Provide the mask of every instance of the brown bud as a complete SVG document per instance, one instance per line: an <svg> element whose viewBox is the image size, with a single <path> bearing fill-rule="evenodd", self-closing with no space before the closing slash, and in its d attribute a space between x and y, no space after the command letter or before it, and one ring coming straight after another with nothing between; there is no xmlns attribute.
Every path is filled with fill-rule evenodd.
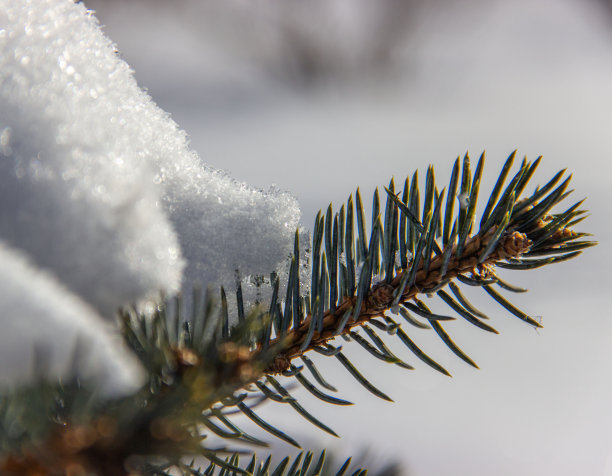
<svg viewBox="0 0 612 476"><path fill-rule="evenodd" d="M562 228L555 231L552 236L551 239L555 241L560 240L565 240L576 237L578 233L573 230L566 228Z"/></svg>
<svg viewBox="0 0 612 476"><path fill-rule="evenodd" d="M276 374L280 374L285 371L289 369L291 364L290 360L284 355L280 354L275 357L273 362L270 365L267 370L268 370L272 373Z"/></svg>
<svg viewBox="0 0 612 476"><path fill-rule="evenodd" d="M380 283L374 286L367 299L368 308L375 310L383 310L389 308L391 303L393 300L393 295L394 287L388 284Z"/></svg>
<svg viewBox="0 0 612 476"><path fill-rule="evenodd" d="M507 235L499 249L499 257L502 259L510 257L517 257L528 251L532 245L532 241L528 238L526 234L514 231Z"/></svg>

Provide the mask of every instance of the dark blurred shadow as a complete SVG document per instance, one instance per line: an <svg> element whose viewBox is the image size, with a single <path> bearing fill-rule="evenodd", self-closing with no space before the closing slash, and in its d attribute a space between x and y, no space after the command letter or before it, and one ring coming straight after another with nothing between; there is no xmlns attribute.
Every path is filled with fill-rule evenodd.
<svg viewBox="0 0 612 476"><path fill-rule="evenodd" d="M380 0L373 2L366 0L267 0L263 2L247 2L239 0L184 0L170 3L159 0L85 0L85 4L96 12L96 16L104 23L108 12L113 9L129 9L132 14L137 6L143 15L150 14L153 10L169 12L180 18L181 23L201 37L202 43L235 61L243 62L278 81L297 87L305 87L332 82L359 82L389 74L404 66L402 55L422 9L433 3L422 0Z"/></svg>

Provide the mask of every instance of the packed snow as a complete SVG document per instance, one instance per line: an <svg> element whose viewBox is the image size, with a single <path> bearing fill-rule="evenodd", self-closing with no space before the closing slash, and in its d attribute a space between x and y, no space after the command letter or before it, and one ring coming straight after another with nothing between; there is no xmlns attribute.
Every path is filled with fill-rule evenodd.
<svg viewBox="0 0 612 476"><path fill-rule="evenodd" d="M0 297L0 306L11 309L14 328L4 327L0 337L3 359L0 379L11 383L24 374L13 365L31 355L35 337L52 352L69 349L68 341L77 334L76 329L100 329L99 316L112 319L118 307L155 296L160 291L190 290L193 284L234 286L236 275L266 274L285 268L300 214L295 197L271 187L266 191L255 189L205 165L189 146L186 134L139 88L129 68L86 7L68 0L35 0L28 2L0 1L0 239L3 267L19 268L20 258L13 265L10 250L26 255L31 264ZM107 340L105 333L92 331L85 334L91 341L91 374L100 363L95 348ZM87 310L79 321L76 300L82 299L98 311ZM45 300L31 300L41 292L49 298L43 312L35 312ZM58 322L63 323L52 333L43 331ZM25 328L37 328L32 337L26 335ZM46 284L46 280L57 279L62 285ZM67 316L62 322L55 314ZM58 353L57 363L66 355Z"/></svg>
<svg viewBox="0 0 612 476"><path fill-rule="evenodd" d="M111 43L102 35L94 19L86 14L84 7L65 0L52 1L18 2L4 1L0 8L0 123L2 147L0 201L0 239L26 252L37 265L52 272L74 292L92 304L105 316L113 316L116 309L127 301L139 299L152 291L178 288L183 266L177 237L159 204L161 191L152 181L153 168L149 158L157 152L153 140L156 124L168 122L167 118L135 84L127 64L118 59Z"/></svg>
<svg viewBox="0 0 612 476"><path fill-rule="evenodd" d="M52 378L64 378L77 377L84 380L93 379L98 384L103 395L112 396L124 394L137 389L142 382L142 371L133 355L125 348L117 329L99 317L93 309L67 290L51 275L34 267L16 250L0 244L0 265L3 272L2 285L0 289L0 303L2 310L0 321L2 328L0 343L0 390L9 385L27 383L39 377Z"/></svg>

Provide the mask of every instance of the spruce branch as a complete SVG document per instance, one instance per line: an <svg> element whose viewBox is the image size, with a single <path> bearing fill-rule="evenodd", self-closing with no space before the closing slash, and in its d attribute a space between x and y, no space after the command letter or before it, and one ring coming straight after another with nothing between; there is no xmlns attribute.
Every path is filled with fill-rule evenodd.
<svg viewBox="0 0 612 476"><path fill-rule="evenodd" d="M236 330L230 329L227 308L216 314L217 337L208 341L207 357L200 357L196 368L206 367L223 391L209 393L207 403L215 406L223 394L234 401L224 403L225 412L230 407L246 416L268 432L296 446L300 446L292 437L259 417L250 406L238 399L255 390L266 401L288 404L307 420L327 432L336 435L332 429L301 406L273 374L292 378L320 400L339 405L351 404L320 389L335 392L306 354L312 351L336 359L368 391L385 400L392 399L371 383L346 356L334 341L336 337L355 342L375 358L409 369L413 367L392 353L376 330L396 336L416 357L437 371L450 376L447 370L426 354L390 314L397 313L416 328L432 328L448 348L462 360L473 367L478 365L452 340L447 324L458 317L487 332L498 333L485 321L489 318L461 293L461 285L480 287L507 311L534 327L542 327L539 322L508 301L495 287L520 294L526 290L506 282L497 275L497 268L525 270L571 259L596 242L581 239L589 234L574 232L571 227L583 219L585 211L579 209L580 201L559 214L550 210L568 196L569 177L560 183L563 171L525 198L520 197L541 159L532 163L524 159L515 175L506 184L515 156L513 152L504 165L481 217L479 230L473 231L484 163L484 153L472 174L469 156L455 162L448 189L437 190L433 168L428 168L423 206L421 210L417 173L405 181L402 193L396 192L393 179L385 189L387 197L383 207L377 190L373 195L371 232L368 239L363 203L359 189L336 214L330 204L325 214L319 213L315 220L310 261L312 275L309 295L300 294L300 237L297 231L285 296L280 299L280 281L274 274L270 279L273 289L272 298L266 305L267 312L253 320L260 325L256 332L243 332L247 336L230 355L220 359ZM452 316L432 312L423 300L426 296L438 298L458 315ZM245 309L240 285L237 290L237 308ZM199 342L195 332L186 332L192 344ZM171 365L178 369L182 366L179 358ZM220 406L215 414L204 411L211 418L219 416ZM204 326L196 320L191 324L194 329ZM305 368L311 373L314 383L306 377ZM184 347L181 338L176 340L178 348Z"/></svg>
<svg viewBox="0 0 612 476"><path fill-rule="evenodd" d="M320 400L339 405L351 404L324 391L335 392L306 354L312 351L336 359L367 390L385 400L392 399L371 383L346 356L334 341L336 337L355 342L377 359L411 369L410 365L392 353L376 330L395 336L419 359L435 370L450 376L448 371L420 349L415 341L390 314L398 313L415 328L432 328L448 348L464 362L477 368L477 364L452 340L447 324L459 318L487 332L498 333L485 321L489 318L466 299L460 285L481 287L491 298L516 317L537 328L542 325L506 299L496 288L520 294L527 290L508 283L497 275L497 268L526 270L571 259L596 242L581 239L589 234L575 232L570 228L585 217L580 201L559 214L550 210L568 196L569 177L560 183L563 171L525 198L521 196L540 161L530 162L524 160L506 185L515 156L513 152L504 165L481 217L479 230L473 231L484 163L484 153L472 174L469 156L455 162L448 189L437 190L433 168L428 168L423 206L421 210L417 173L405 181L403 192L397 193L393 179L385 189L387 197L383 207L377 190L373 196L371 233L368 239L363 202L359 189L336 214L331 207L316 216L312 244L310 294L300 294L300 237L297 231L285 296L280 299L280 282L277 276L271 276L272 298L266 305L267 312L253 320L260 324L256 332L242 332L248 339L230 345L232 355L227 355L228 342L241 326L231 329L226 304L216 316L217 337L208 341L207 357L198 357L197 373L205 366L223 391L209 393L207 404L215 405L224 395L236 401L224 402L225 412L230 407L246 416L268 432L296 446L300 446L291 436L257 416L252 407L236 398L254 391L266 401L289 404L307 420L327 432L335 435L334 431L299 404L281 383L271 376L279 374L291 378ZM425 296L438 298L458 315L452 316L431 311L424 301ZM240 284L236 292L238 309L245 309ZM181 372L180 354L173 350L173 366ZM192 344L198 343L197 332L185 331ZM177 348L183 348L184 337L175 340ZM207 410L203 413L212 418L220 415L218 407L215 415ZM205 325L196 320L191 325L195 330ZM307 379L305 369L313 376L314 382ZM194 352L202 356L203 349Z"/></svg>
<svg viewBox="0 0 612 476"><path fill-rule="evenodd" d="M370 287L362 301L358 316L342 323L343 316L349 311L355 309L358 298L354 296L344 298L334 311L328 310L324 313L322 321L322 330L314 332L307 347L303 350L302 345L307 338L313 315L308 316L298 328L294 329L282 340L285 350L275 357L274 364L265 370L271 373L282 373L287 370L292 360L342 334L350 334L354 327L362 327L372 319L380 317L397 305L403 305L420 295L435 292L453 279L466 273L470 273L480 278L498 282L494 267L501 261L519 258L530 249L532 243L526 234L514 231L497 237L498 227L494 225L482 236L476 235L466 240L462 256L458 258L457 245L453 245L447 260L444 256L433 257L427 270L421 264L415 274L414 283L410 286L405 286L406 278L411 273L407 269L393 277L390 283L381 282ZM425 317L431 321L455 319L424 312ZM527 322L536 327L542 326L538 323L526 317ZM446 265L446 272L441 271L442 265Z"/></svg>
<svg viewBox="0 0 612 476"><path fill-rule="evenodd" d="M521 197L540 162L523 160L514 176L510 176L515 152L505 162L475 231L477 204L485 161L482 154L473 173L468 155L455 161L448 188L437 189L433 167L427 170L422 208L417 173L405 180L403 190L396 191L393 179L385 189L386 201L374 192L369 237L360 189L335 213L331 205L316 216L309 262L312 274L306 295L300 283L303 244L297 231L284 296L278 275L269 276L273 294L268 302L250 306L244 301L240 280L236 289L236 310L231 309L225 288L219 292L194 290L191 316L182 316L183 298L179 295L162 299L151 316L130 306L119 313L124 337L147 371L150 379L137 395L106 403L92 399L85 381L43 393L37 385L27 393L0 397L0 446L0 469L9 474L26 474L32 467L44 475L62 474L70 467L80 467L96 475L159 474L234 474L281 475L318 474L323 461L306 452L291 462L287 458L273 469L269 458L257 464L254 459L245 467L238 462L242 447L266 446L265 442L239 427L232 416L240 413L272 435L300 448L298 440L257 415L258 406L267 401L291 406L306 421L335 436L335 431L296 400L287 382L292 382L326 403L344 406L352 403L333 394L338 392L308 355L312 352L336 359L366 390L387 401L392 398L372 384L342 351L335 338L355 343L376 359L408 369L414 368L390 350L380 332L400 340L416 358L447 376L449 372L419 348L413 332L431 328L457 357L476 369L477 365L452 338L449 329L458 319L487 332L496 333L487 316L464 296L462 286L479 287L504 309L535 328L542 324L507 300L499 290L515 293L527 291L498 277L497 269L528 270L574 258L596 242L584 238L590 235L572 229L586 217L579 201L559 213L551 210L568 197L569 178L562 181L564 170L526 197ZM444 303L452 312L431 311L428 299ZM203 469L194 462L186 463L185 456L209 459L210 465ZM207 443L211 434L229 443L220 449ZM39 415L40 425L33 431L24 415ZM337 474L345 474L349 464L345 464ZM403 326L392 316L401 315ZM366 474L360 469L351 474Z"/></svg>
<svg viewBox="0 0 612 476"><path fill-rule="evenodd" d="M575 240L587 235L572 230L569 225L585 212L577 210L582 200L560 214L550 215L549 210L566 197L569 178L556 188L563 171L529 197L521 199L520 195L541 159L531 163L524 160L519 170L502 193L502 189L515 157L514 152L505 163L481 218L479 230L471 235L484 161L482 154L472 177L469 156L455 162L449 188L444 218L440 216L445 190L435 195L433 167L428 169L423 217L425 221L419 221L418 190L414 175L411 189L406 181L402 198L393 190L393 180L386 190L388 196L383 227L378 209L379 199L376 191L373 200L374 222L368 250L362 218L358 220L357 246L364 261L358 284L354 286L340 282L341 298L336 302L334 293L319 292L319 287L336 289L336 254L350 254L350 263L354 262L352 251L352 196L347 203L346 248L337 245L336 213L333 233L330 229L332 210L330 204L325 221L326 250L321 252L317 238L323 234L321 228L323 221L320 215L315 219L312 296L310 302L326 302L330 304L323 312L319 303L317 312L308 314L299 324L270 342L284 347L265 372L276 374L286 372L295 358L324 345L339 335L357 335L352 330L378 318L385 318L385 313L401 305L425 318L440 333L440 321L455 319L434 314L410 303L421 295L437 294L462 317L485 330L496 331L478 319L478 311L471 306L456 302L442 289L456 280L481 287L510 312L534 327L542 327L538 322L509 303L490 286L494 283L509 291L523 290L507 283L497 276L496 268L517 269L531 269L573 258L596 242ZM326 251L333 261L330 272L318 278L315 270L319 264L318 253L324 263ZM457 216L453 216L454 198L461 169L460 207ZM356 191L357 217L363 217L360 193ZM384 273L384 280L371 284L377 273ZM407 250L414 250L410 260Z"/></svg>

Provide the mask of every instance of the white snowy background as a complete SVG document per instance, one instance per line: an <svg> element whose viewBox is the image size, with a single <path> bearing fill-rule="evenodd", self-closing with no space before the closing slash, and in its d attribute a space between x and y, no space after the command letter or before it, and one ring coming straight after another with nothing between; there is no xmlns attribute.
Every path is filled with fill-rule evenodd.
<svg viewBox="0 0 612 476"><path fill-rule="evenodd" d="M395 399L394 405L375 400L329 361L329 374L342 381L342 395L357 402L352 408L329 408L304 396L304 405L322 415L343 437L339 442L313 430L312 444L337 445L339 454L356 454L366 448L381 458L400 458L407 474L418 476L512 476L612 475L612 317L610 313L610 222L612 140L612 12L604 2L578 0L496 1L414 2L409 16L392 15L407 33L389 59L370 66L367 49L392 21L372 15L367 1L300 2L303 10L277 13L280 2L231 2L240 13L237 21L218 5L225 2L174 2L170 8L162 2L91 2L107 32L156 102L189 134L192 147L212 166L229 170L233 176L262 188L274 184L297 195L305 224L309 227L316 211L332 201L339 206L358 184L366 195L395 176L397 181L433 162L440 181L448 181L452 159L468 150L475 156L486 148L488 160L483 187L490 189L503 160L515 148L532 159L545 156L535 181L543 181L565 166L574 174L573 185L592 213L583 229L594 232L601 244L573 262L516 276L531 292L514 300L531 314L543 316L544 329L537 333L492 304L488 308L501 335L495 337L458 324L452 334L482 368L479 372L467 367L433 338L414 336L455 375L450 380L415 362L415 372L401 371L352 353L370 378ZM269 415L284 429L296 431L298 416L278 417L278 406L270 406ZM277 39L301 36L308 49ZM309 68L302 65L312 57L324 59Z"/></svg>
<svg viewBox="0 0 612 476"><path fill-rule="evenodd" d="M188 134L192 148L213 168L227 170L234 178L266 191L272 184L297 196L307 228L317 210L332 201L339 206L358 184L364 196L393 177L398 181L433 162L441 184L447 182L452 159L468 150L474 157L487 150L484 190L489 190L504 159L514 149L533 159L545 155L534 184L566 166L573 173L577 199L587 196L592 216L582 227L596 235L600 245L575 261L508 278L532 289L513 300L533 315L542 315L545 328L538 333L482 298L501 336L492 336L460 324L448 330L482 369L476 372L451 355L436 338L424 332L412 334L427 352L452 372L452 379L436 374L398 346L393 347L417 367L411 372L384 365L346 349L366 374L395 400L394 405L372 398L331 361L324 367L355 407L334 408L303 396L305 406L324 418L343 438L338 441L306 427L293 412L283 416L276 404L263 413L291 433L301 433L303 443L336 448L339 455L360 454L365 448L381 460L399 458L406 474L419 476L552 475L612 475L612 327L609 298L611 177L608 162L612 157L612 12L604 2L582 0L410 2L385 1L383 11L365 1L255 2L186 1L86 1L94 9L120 54L135 71L136 79ZM163 127L165 138L144 135L141 144L157 140L148 155L163 148L164 138L174 144L165 157L152 158L153 168L170 167L180 156L180 169L158 179L163 191L146 186L140 197L158 194L167 214L180 216L170 220L179 240L193 241L197 228L190 228L190 212L203 204L196 174L206 172L184 148L181 137L156 110L146 107L149 128ZM59 287L9 252L3 266L14 266L13 295L20 293L22 271L40 277L40 293ZM282 205L272 205L256 218L274 211L286 211L290 229L297 212L290 197L272 192ZM54 263L39 261L35 239L27 254L39 265L61 275ZM81 295L100 312L104 314L106 301ZM193 257L185 256L192 277L198 274ZM108 203L93 196L92 203L104 210ZM133 240L129 226L117 239ZM68 112L57 110L58 116L68 124ZM224 244L244 235L224 237ZM148 225L167 226L162 219ZM108 245L109 253L124 249ZM193 249L182 243L183 254Z"/></svg>

